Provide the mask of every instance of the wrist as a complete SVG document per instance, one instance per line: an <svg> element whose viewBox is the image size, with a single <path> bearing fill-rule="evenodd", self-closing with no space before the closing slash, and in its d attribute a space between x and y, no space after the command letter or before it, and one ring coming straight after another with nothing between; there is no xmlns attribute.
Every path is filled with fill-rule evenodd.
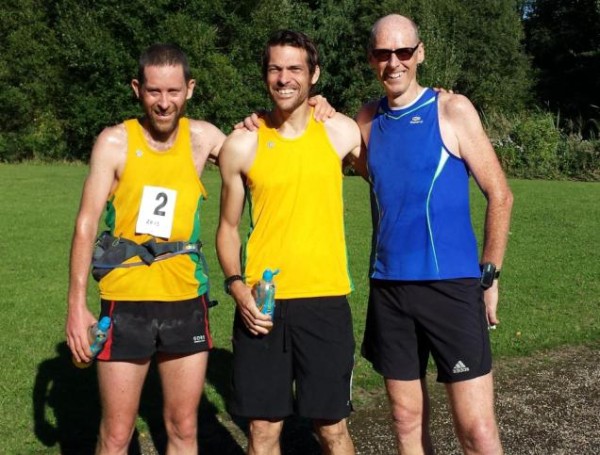
<svg viewBox="0 0 600 455"><path fill-rule="evenodd" d="M500 269L496 267L496 265L490 262L486 262L480 265L481 272L480 281L481 286L485 291L498 282L497 281L500 275Z"/></svg>
<svg viewBox="0 0 600 455"><path fill-rule="evenodd" d="M241 275L235 274L228 277L224 280L224 289L227 294L231 295L231 289L233 284L238 281L243 282L243 278Z"/></svg>

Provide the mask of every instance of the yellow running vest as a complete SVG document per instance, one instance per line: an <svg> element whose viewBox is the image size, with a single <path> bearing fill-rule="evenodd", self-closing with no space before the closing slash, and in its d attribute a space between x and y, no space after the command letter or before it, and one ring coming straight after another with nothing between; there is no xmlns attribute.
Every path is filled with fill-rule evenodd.
<svg viewBox="0 0 600 455"><path fill-rule="evenodd" d="M172 147L165 151L158 152L148 146L142 132L142 128L137 119L128 120L124 122L127 133L128 147L125 167L118 185L107 201L105 222L112 234L141 244L153 237L158 241L200 241L200 204L207 195L193 164L189 122L186 117L179 120L177 137ZM192 298L206 292L208 278L198 254L182 254L148 265L142 265L125 268L116 268L106 275L99 283L101 297L105 299L133 301L138 300L172 301ZM136 256L127 262L138 262L140 258Z"/></svg>
<svg viewBox="0 0 600 455"><path fill-rule="evenodd" d="M255 159L248 173L247 183L251 230L244 251L244 272L247 284L252 285L260 279L265 268L280 269L275 278L277 299L282 299L345 295L350 293L351 285L348 268L343 215L342 167L339 157L330 142L323 124L315 122L311 114L307 128L302 136L291 139L283 137L274 129L262 124L258 132L258 146Z"/></svg>

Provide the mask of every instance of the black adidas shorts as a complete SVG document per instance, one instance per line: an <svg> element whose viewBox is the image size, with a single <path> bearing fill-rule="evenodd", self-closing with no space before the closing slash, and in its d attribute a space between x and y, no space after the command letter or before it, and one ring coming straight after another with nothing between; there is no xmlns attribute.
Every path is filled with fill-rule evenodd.
<svg viewBox="0 0 600 455"><path fill-rule="evenodd" d="M104 347L97 357L101 360L136 360L147 359L157 352L187 355L212 349L206 294L189 300L168 302L162 301L117 301L101 300L101 312L100 317L107 316L111 317L112 322L108 337Z"/></svg>
<svg viewBox="0 0 600 455"><path fill-rule="evenodd" d="M312 419L339 420L347 417L351 410L351 384L355 345L350 307L345 296L330 297L277 300L272 331L267 336L253 336L246 328L239 314L235 315L233 335L233 395L228 407L231 414L250 418L273 419L282 419L295 412L300 415Z"/></svg>
<svg viewBox="0 0 600 455"><path fill-rule="evenodd" d="M483 293L478 279L463 279L432 281L392 281L371 279L371 284L366 326L362 347L362 355L371 362L375 370L388 379L412 380L424 377L430 352L435 362L438 372L437 381L447 383L461 381L485 375L491 371L491 353Z"/></svg>

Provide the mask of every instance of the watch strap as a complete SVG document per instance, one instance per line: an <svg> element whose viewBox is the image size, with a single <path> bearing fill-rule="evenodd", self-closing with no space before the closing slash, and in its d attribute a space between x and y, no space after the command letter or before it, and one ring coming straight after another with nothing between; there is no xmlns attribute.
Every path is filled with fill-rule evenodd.
<svg viewBox="0 0 600 455"><path fill-rule="evenodd" d="M230 288L234 281L243 281L243 277L240 275L231 275L224 280L224 289L227 294L231 295L231 290Z"/></svg>

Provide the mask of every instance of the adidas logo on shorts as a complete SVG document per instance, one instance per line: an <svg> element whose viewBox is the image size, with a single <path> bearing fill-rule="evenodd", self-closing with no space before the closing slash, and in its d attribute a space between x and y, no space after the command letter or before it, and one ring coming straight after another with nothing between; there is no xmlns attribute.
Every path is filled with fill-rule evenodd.
<svg viewBox="0 0 600 455"><path fill-rule="evenodd" d="M469 369L463 362L459 360L454 367L452 371L455 374L468 372L470 370Z"/></svg>

